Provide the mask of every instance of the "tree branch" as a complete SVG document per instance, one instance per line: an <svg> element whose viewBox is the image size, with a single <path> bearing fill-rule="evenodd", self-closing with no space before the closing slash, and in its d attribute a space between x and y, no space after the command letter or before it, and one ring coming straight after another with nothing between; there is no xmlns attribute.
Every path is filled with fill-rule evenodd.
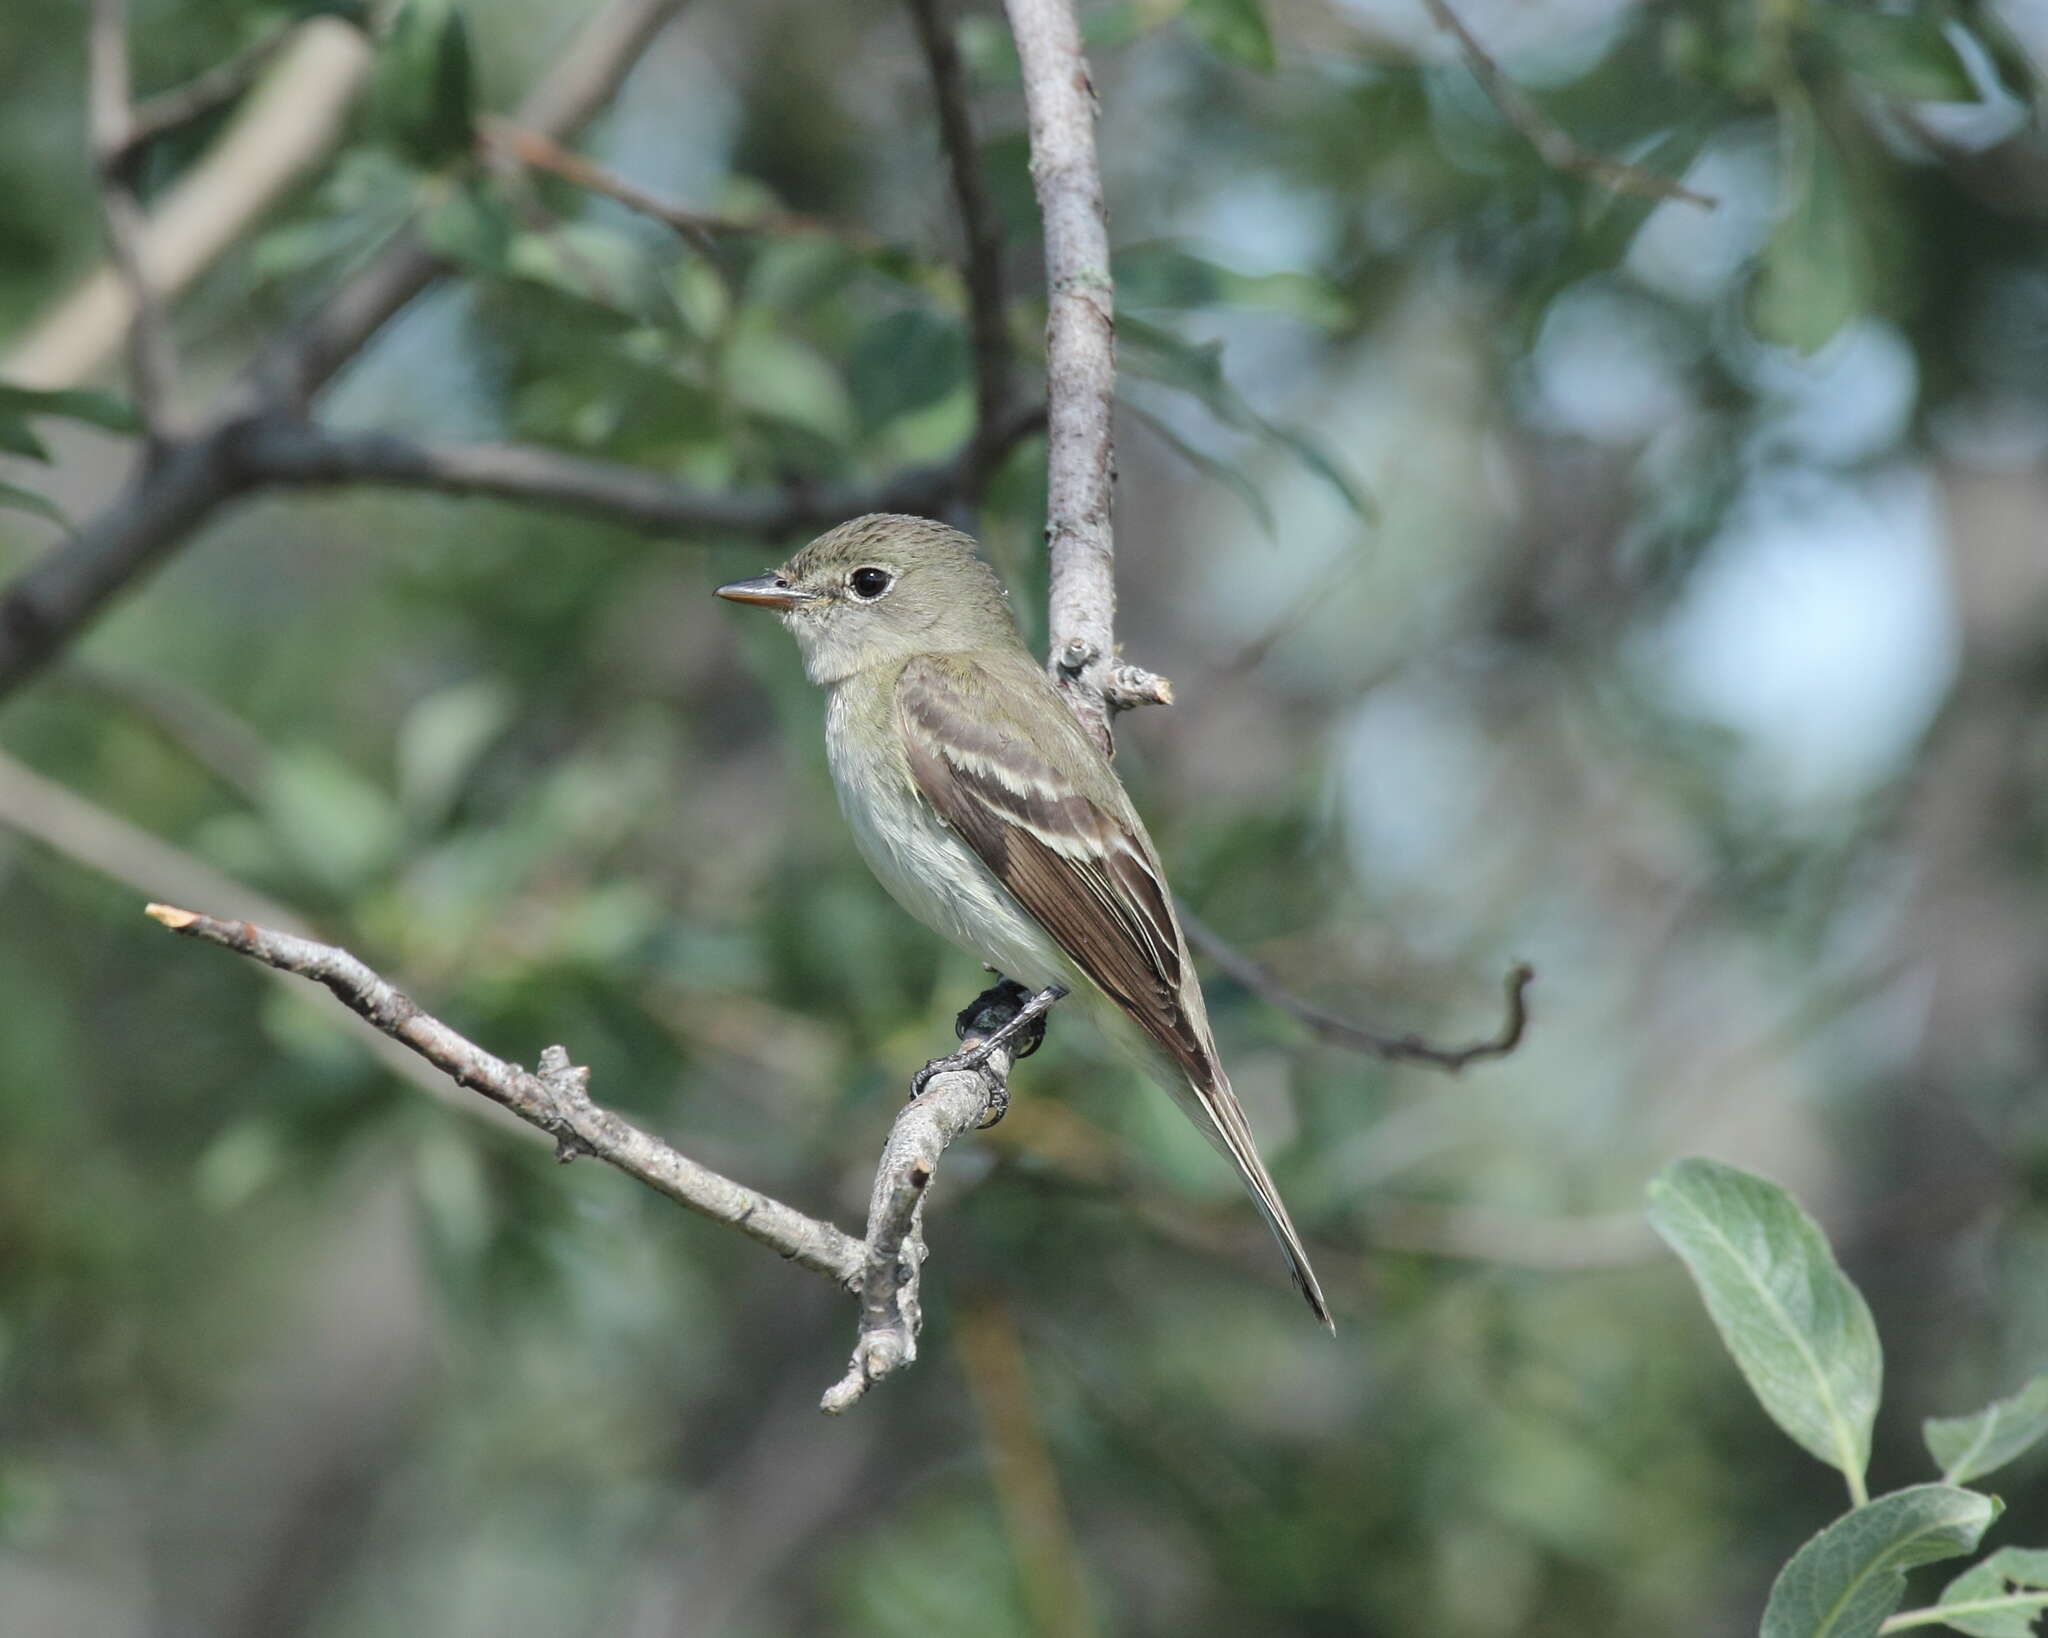
<svg viewBox="0 0 2048 1638"><path fill-rule="evenodd" d="M1049 669L1070 707L1106 750L1114 748L1110 722L1115 710L1146 702L1169 703L1171 687L1148 672L1115 661L1115 595L1112 521L1114 350L1113 292L1106 213L1096 151L1094 95L1071 0L1005 0L1023 73L1034 188L1043 219L1047 288Z"/></svg>
<svg viewBox="0 0 2048 1638"><path fill-rule="evenodd" d="M143 247L146 222L134 181L134 146L127 0L93 0L88 37L90 122L99 193L111 261L127 291L133 312L127 331L130 373L137 410L153 445L160 443L169 430L176 371L167 321Z"/></svg>
<svg viewBox="0 0 2048 1638"><path fill-rule="evenodd" d="M134 107L127 128L123 156L137 155L157 141L227 105L248 90L306 24L295 18L287 18L265 31L235 53L186 82L149 97Z"/></svg>
<svg viewBox="0 0 2048 1638"><path fill-rule="evenodd" d="M456 1081L554 1139L560 1160L590 1154L698 1215L736 1230L861 1297L860 1331L848 1372L824 1397L821 1408L835 1415L851 1407L875 1384L914 1360L921 1317L922 1205L941 1156L954 1139L982 1124L1003 1103L1012 1062L1035 1049L1043 1015L1059 994L1045 991L1020 1005L1014 985L989 990L961 1014L963 1046L897 1116L878 1165L865 1241L711 1170L589 1099L587 1069L573 1066L564 1047L548 1046L534 1071L498 1058L438 1020L346 950L276 929L151 903L147 914L174 932L245 955L269 968L319 982L355 1014Z"/></svg>
<svg viewBox="0 0 2048 1638"><path fill-rule="evenodd" d="M161 299L170 302L247 230L281 193L323 157L340 137L348 108L365 80L373 53L361 32L334 17L313 17L298 27L283 58L213 144L156 199L139 247ZM0 376L37 388L69 387L91 378L117 352L134 314L131 295L116 272L105 264L83 278L32 323L0 363Z"/></svg>
<svg viewBox="0 0 2048 1638"><path fill-rule="evenodd" d="M976 382L978 459L969 471L959 499L970 510L978 504L983 487L1005 450L997 448L997 435L1013 400L1013 357L1009 339L1001 225L986 186L971 116L966 80L955 37L956 20L949 0L909 0L909 9L924 53L936 103L942 140L965 243L965 269Z"/></svg>
<svg viewBox="0 0 2048 1638"><path fill-rule="evenodd" d="M1385 1060L1423 1063L1456 1074L1476 1061L1508 1055L1520 1044L1528 1024L1526 993L1536 974L1530 964L1516 962L1504 980L1505 1010L1502 1024L1492 1037L1460 1047L1439 1046L1413 1034L1395 1037L1368 1030L1321 1009L1284 988L1270 973L1200 920L1183 904L1177 908L1189 941L1237 983L1308 1027L1319 1039Z"/></svg>
<svg viewBox="0 0 2048 1638"><path fill-rule="evenodd" d="M1718 201L1683 185L1678 181L1584 148L1537 107L1509 78L1447 0L1421 0L1437 25L1455 38L1468 68L1503 117L1522 135L1553 170L1594 182L1615 193L1659 200L1681 200L1707 210L1717 209Z"/></svg>

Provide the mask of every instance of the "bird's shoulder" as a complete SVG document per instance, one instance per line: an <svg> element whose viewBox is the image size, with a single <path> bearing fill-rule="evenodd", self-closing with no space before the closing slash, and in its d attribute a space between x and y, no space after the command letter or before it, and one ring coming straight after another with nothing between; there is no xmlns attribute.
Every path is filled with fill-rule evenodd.
<svg viewBox="0 0 2048 1638"><path fill-rule="evenodd" d="M1022 647L929 654L908 661L897 675L893 692L905 732L951 764L997 779L1021 793L1061 799L1079 797L1121 825L1136 828L1136 815L1110 763L1063 702L1056 687Z"/></svg>

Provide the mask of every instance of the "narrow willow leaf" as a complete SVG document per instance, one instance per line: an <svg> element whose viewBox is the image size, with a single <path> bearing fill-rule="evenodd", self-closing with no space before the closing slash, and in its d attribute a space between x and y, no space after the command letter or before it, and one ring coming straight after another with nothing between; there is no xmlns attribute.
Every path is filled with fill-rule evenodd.
<svg viewBox="0 0 2048 1638"><path fill-rule="evenodd" d="M1237 463L1227 458L1220 458L1192 445L1163 420L1124 400L1120 406L1139 420L1156 436L1192 467L1231 491L1247 508L1269 539L1273 538L1275 523L1271 510L1262 492Z"/></svg>
<svg viewBox="0 0 2048 1638"><path fill-rule="evenodd" d="M2048 1550L2016 1548L2004 1548L1952 1580L1944 1589L1937 1604L1943 1624L1978 1638L2032 1638L2048 1593L2036 1589L2048 1589Z"/></svg>
<svg viewBox="0 0 2048 1638"><path fill-rule="evenodd" d="M1821 1231L1782 1187L1766 1179L1696 1156L1675 1162L1649 1186L1649 1218L1656 1231L1684 1259L1726 1345L1771 1418L1802 1447L1844 1472L1858 1497L1868 1461L1870 1432L1881 1388L1883 1356L1865 1300L1839 1269Z"/></svg>
<svg viewBox="0 0 2048 1638"><path fill-rule="evenodd" d="M1869 306L1873 282L1870 250L1852 191L1851 179L1812 113L1788 109L1781 117L1787 159L1781 168L1781 216L1763 250L1758 273L1748 292L1747 309L1750 326L1764 340L1804 352L1816 351Z"/></svg>
<svg viewBox="0 0 2048 1638"><path fill-rule="evenodd" d="M0 382L0 421L41 415L87 423L111 432L129 434L140 432L140 423L131 403L113 394L88 389L36 389Z"/></svg>
<svg viewBox="0 0 2048 1638"><path fill-rule="evenodd" d="M61 525L68 525L68 521L61 509L48 498L33 491L5 482L0 482L0 509L11 509L31 512Z"/></svg>
<svg viewBox="0 0 2048 1638"><path fill-rule="evenodd" d="M1944 1483L1959 1484L1993 1470L2016 1458L2048 1433L2048 1372L2036 1376L2018 1392L1968 1416L1928 1419L1923 1426L1924 1440L1935 1461L1942 1467Z"/></svg>
<svg viewBox="0 0 2048 1638"><path fill-rule="evenodd" d="M1887 93L1908 100L1973 101L1977 94L1968 71L1937 16L1930 13L1883 13L1850 7L1815 6L1806 14L1847 71Z"/></svg>
<svg viewBox="0 0 2048 1638"><path fill-rule="evenodd" d="M1972 1551L2001 1508L1993 1498L1943 1485L1924 1485L1889 1494L1848 1513L1806 1543L1787 1564L1772 1587L1759 1638L1873 1638L1904 1596L1906 1570Z"/></svg>

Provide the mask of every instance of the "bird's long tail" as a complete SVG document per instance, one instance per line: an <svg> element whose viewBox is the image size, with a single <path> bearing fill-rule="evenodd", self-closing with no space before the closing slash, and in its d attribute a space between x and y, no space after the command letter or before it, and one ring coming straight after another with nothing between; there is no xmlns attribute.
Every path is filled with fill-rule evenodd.
<svg viewBox="0 0 2048 1638"><path fill-rule="evenodd" d="M1209 1087L1191 1080L1188 1087L1205 1118L1202 1123L1208 1135L1235 1165L1288 1261L1294 1282L1321 1324L1334 1335L1334 1322L1304 1246L1259 1155L1246 1116L1221 1068L1213 1068Z"/></svg>

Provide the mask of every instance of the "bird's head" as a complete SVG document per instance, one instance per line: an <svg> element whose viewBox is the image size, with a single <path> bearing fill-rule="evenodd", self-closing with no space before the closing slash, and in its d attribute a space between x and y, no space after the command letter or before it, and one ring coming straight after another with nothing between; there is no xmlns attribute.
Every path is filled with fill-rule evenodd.
<svg viewBox="0 0 2048 1638"><path fill-rule="evenodd" d="M1018 634L1004 588L966 535L933 520L898 514L874 514L853 519L816 538L773 572L717 588L720 598L773 609L797 639L811 681L827 685L874 666L898 662L919 654L980 649L1017 643Z"/></svg>

